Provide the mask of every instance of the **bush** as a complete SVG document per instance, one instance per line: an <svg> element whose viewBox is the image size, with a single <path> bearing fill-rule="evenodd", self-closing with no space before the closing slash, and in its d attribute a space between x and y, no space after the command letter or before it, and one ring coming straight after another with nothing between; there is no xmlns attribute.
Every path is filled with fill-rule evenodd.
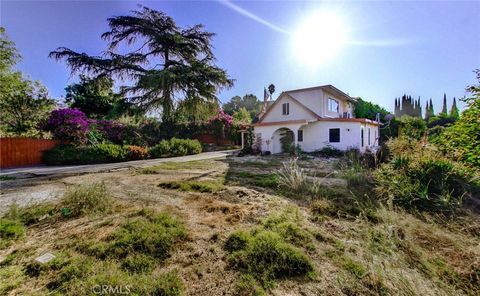
<svg viewBox="0 0 480 296"><path fill-rule="evenodd" d="M153 158L180 156L196 154L202 152L202 148L201 143L197 140L173 138L169 140L162 140L161 142L150 149L150 152Z"/></svg>
<svg viewBox="0 0 480 296"><path fill-rule="evenodd" d="M135 253L148 255L159 259L163 259L167 258L174 247L176 243L186 238L186 231L183 225L177 220L166 214L160 214L152 212L143 212L144 217L140 217L126 223L110 237L110 245L107 249L107 254L122 258Z"/></svg>
<svg viewBox="0 0 480 296"><path fill-rule="evenodd" d="M75 217L84 215L101 214L111 212L113 200L108 191L104 183L98 183L83 185L78 185L71 188L65 193L62 199L62 215L69 217Z"/></svg>
<svg viewBox="0 0 480 296"><path fill-rule="evenodd" d="M127 146L127 152L129 161L130 160L141 160L149 158L149 153L147 149L143 147L137 146Z"/></svg>
<svg viewBox="0 0 480 296"><path fill-rule="evenodd" d="M480 184L474 172L435 153L424 148L422 151L394 154L391 163L383 164L374 174L376 185L376 190L381 198L387 200L391 203L410 209L415 209L424 211L450 213L454 211L462 205L465 198L480 194Z"/></svg>
<svg viewBox="0 0 480 296"><path fill-rule="evenodd" d="M14 240L20 238L24 235L25 231L23 224L18 221L16 221L8 219L0 219L0 238L7 240Z"/></svg>
<svg viewBox="0 0 480 296"><path fill-rule="evenodd" d="M50 150L45 151L43 154L43 160L46 164L51 165L80 164L88 164L103 163L124 161L128 159L128 149L120 145L103 143L97 145L82 147L78 147L71 145L59 145Z"/></svg>
<svg viewBox="0 0 480 296"><path fill-rule="evenodd" d="M122 264L122 268L130 272L135 273L146 273L152 271L155 265L155 263L156 259L150 256L142 254L134 254L136 255L131 255L126 258L123 262Z"/></svg>
<svg viewBox="0 0 480 296"><path fill-rule="evenodd" d="M321 149L311 153L314 155L317 155L323 157L340 157L344 155L344 152L338 149L333 147L334 146L327 145L327 146Z"/></svg>
<svg viewBox="0 0 480 296"><path fill-rule="evenodd" d="M248 242L244 248L238 251L234 251L230 257L230 261L232 265L245 271L259 281L263 287L271 287L274 279L302 276L313 275L314 271L313 265L305 254L300 250L285 242L277 233L270 231L258 231L247 240Z"/></svg>
<svg viewBox="0 0 480 296"><path fill-rule="evenodd" d="M87 136L89 129L89 124L87 116L81 111L77 109L66 108L62 109L58 109L51 112L47 122L43 129L51 132L55 138L60 140L71 141L77 143L84 144L87 140Z"/></svg>
<svg viewBox="0 0 480 296"><path fill-rule="evenodd" d="M302 193L307 192L309 188L307 178L308 177L304 170L298 166L296 157L287 163L283 163L283 167L277 172L278 176L278 182L279 186L287 190L291 191L295 193Z"/></svg>

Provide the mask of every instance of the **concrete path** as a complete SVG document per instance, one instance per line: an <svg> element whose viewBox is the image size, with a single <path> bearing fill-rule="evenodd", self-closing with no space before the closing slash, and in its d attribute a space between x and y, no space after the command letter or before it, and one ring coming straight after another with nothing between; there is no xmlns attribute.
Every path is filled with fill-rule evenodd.
<svg viewBox="0 0 480 296"><path fill-rule="evenodd" d="M190 161L211 159L225 157L233 154L239 150L226 150L224 151L206 152L198 154L178 157L164 158L145 160L132 161L115 163L84 165L64 166L41 166L17 168L0 170L0 176L11 176L17 178L23 178L42 177L54 175L69 175L76 174L93 173L124 169L133 168L139 168L153 166L167 162L186 162Z"/></svg>

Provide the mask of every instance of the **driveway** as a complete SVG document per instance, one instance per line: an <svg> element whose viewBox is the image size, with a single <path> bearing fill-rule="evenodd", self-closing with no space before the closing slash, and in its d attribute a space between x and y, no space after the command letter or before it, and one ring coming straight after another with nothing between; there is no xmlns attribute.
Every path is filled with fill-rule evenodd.
<svg viewBox="0 0 480 296"><path fill-rule="evenodd" d="M0 176L10 176L18 179L21 178L44 177L49 176L64 176L88 173L94 173L126 169L131 168L139 168L153 166L166 162L184 162L219 158L234 154L237 150L227 150L223 151L207 152L198 154L178 157L164 158L145 160L132 161L115 163L84 165L64 166L41 166L6 169L2 169L0 172Z"/></svg>

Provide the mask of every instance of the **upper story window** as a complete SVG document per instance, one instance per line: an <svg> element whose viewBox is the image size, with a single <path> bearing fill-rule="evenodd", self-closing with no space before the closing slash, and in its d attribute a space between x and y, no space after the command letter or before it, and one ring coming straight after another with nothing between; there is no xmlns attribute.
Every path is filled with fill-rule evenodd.
<svg viewBox="0 0 480 296"><path fill-rule="evenodd" d="M339 102L336 100L330 97L328 99L328 111L330 112L334 112L338 113L339 111Z"/></svg>
<svg viewBox="0 0 480 296"><path fill-rule="evenodd" d="M285 115L289 115L289 103L283 103L282 106L282 114Z"/></svg>

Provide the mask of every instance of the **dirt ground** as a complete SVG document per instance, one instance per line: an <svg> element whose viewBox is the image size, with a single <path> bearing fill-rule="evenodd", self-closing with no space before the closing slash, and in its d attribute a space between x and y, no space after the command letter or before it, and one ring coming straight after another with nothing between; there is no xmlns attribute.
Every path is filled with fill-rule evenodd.
<svg viewBox="0 0 480 296"><path fill-rule="evenodd" d="M309 208L302 199L294 200L278 196L272 189L243 184L227 177L233 174L267 174L280 169L287 158L231 157L218 159L174 164L167 163L151 168L122 169L118 171L62 177L52 179L32 178L3 181L0 196L0 211L5 213L14 202L21 207L38 203L57 201L71 185L104 182L114 197L124 205L137 208L148 207L174 215L184 223L189 234L188 241L178 248L165 263L163 270L178 269L185 286L185 295L234 295L240 272L228 267L225 251L221 248L228 235L237 230L253 228L270 213L280 210L289 205L295 205L305 217L309 217ZM350 292L343 287L358 285L339 266L324 255L331 247L320 241L316 246L318 251L309 253L318 271L318 278L313 281L293 279L279 281L276 287L268 292L272 295L344 295ZM91 219L83 218L63 223L55 223L43 229L41 225L28 229L26 237L18 248L33 257L57 248L76 235L85 237L101 235L95 232L96 225L116 220L115 216ZM407 267L395 262L396 258L376 258L384 263L374 265L395 271L399 281L387 281L386 286L391 292L404 290L403 295L447 295L454 290L435 284L426 276L413 267ZM348 248L358 249L361 243L356 236L357 229L368 222L352 219L343 221L332 219L321 222L321 226L311 219L305 219L305 227L321 230L330 236L340 238ZM302 162L302 166L312 178L318 178L328 186L345 187L346 181L336 176L336 160L322 159L310 159ZM202 193L160 188L158 184L174 181L210 181L222 181L224 185L219 191ZM25 281L11 291L12 295L43 293L41 283ZM468 255L479 254L478 239L462 237L460 241L469 243L460 247L469 248ZM6 257L12 249L0 250L0 257ZM415 227L415 222L407 227ZM370 294L367 289L362 294Z"/></svg>

